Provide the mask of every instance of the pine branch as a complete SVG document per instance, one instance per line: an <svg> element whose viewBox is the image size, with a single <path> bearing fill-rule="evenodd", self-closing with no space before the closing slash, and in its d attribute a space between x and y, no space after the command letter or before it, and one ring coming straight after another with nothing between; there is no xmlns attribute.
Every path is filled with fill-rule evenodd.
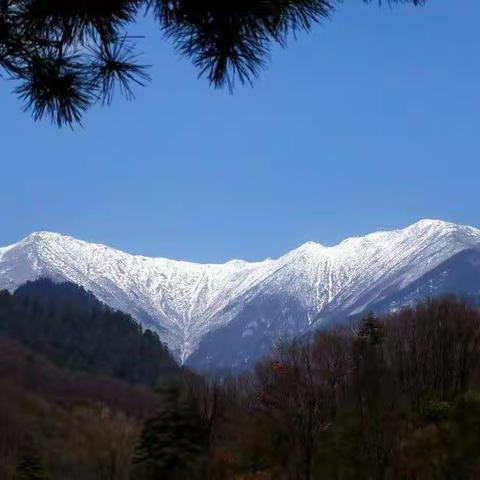
<svg viewBox="0 0 480 480"><path fill-rule="evenodd" d="M200 76L205 76L215 88L228 87L231 91L237 82L251 84L264 68L273 45L286 46L289 38L331 17L342 0L81 0L0 0L0 73L20 83L14 91L24 103L24 109L31 111L36 121L47 117L60 126L79 122L84 112L97 103L110 104L117 89L128 99L135 97L133 87L146 85L150 79L145 66L138 64L138 54L126 30L142 9L154 14L163 32L180 54L192 60ZM426 0L362 0L367 3L423 5Z"/></svg>

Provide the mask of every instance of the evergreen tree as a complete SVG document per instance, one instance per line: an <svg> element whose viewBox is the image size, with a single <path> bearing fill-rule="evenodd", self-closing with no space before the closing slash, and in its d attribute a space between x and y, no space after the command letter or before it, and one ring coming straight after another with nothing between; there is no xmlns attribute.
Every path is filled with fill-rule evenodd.
<svg viewBox="0 0 480 480"><path fill-rule="evenodd" d="M192 480L196 478L202 478L201 473L203 469L208 438L207 431L194 400L180 387L176 385L164 389L161 393L162 402L161 407L156 414L145 422L137 449L135 462L136 466L134 479L142 480L170 479L175 480Z"/></svg>
<svg viewBox="0 0 480 480"><path fill-rule="evenodd" d="M362 320L358 333L358 336L368 342L371 346L379 345L384 335L384 328L382 322L378 320L374 314L370 313L366 318Z"/></svg>
<svg viewBox="0 0 480 480"><path fill-rule="evenodd" d="M34 455L23 455L18 461L16 469L14 475L14 480L47 480L49 477L46 472L43 466L40 458Z"/></svg>

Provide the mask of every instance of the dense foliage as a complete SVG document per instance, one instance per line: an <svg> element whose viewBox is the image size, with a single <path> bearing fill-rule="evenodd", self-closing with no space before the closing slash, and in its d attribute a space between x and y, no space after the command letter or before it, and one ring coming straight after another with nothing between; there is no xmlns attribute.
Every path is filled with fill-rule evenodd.
<svg viewBox="0 0 480 480"><path fill-rule="evenodd" d="M144 66L138 64L134 38L128 35L128 27L141 12L153 13L165 37L172 41L177 51L191 59L202 75L206 75L213 85L220 87L226 84L231 88L236 77L242 82L250 82L265 65L265 61L272 43L285 45L290 34L303 30L310 30L313 24L331 15L340 1L335 0L112 0L0 0L0 72L19 82L15 92L25 103L25 110L32 110L35 120L48 116L59 126L79 122L83 113L96 103L110 103L115 90L119 88L128 98L133 96L132 85L145 85L149 78ZM386 3L403 3L422 4L425 0L385 0Z"/></svg>
<svg viewBox="0 0 480 480"><path fill-rule="evenodd" d="M19 341L65 368L88 371L154 387L179 369L171 355L155 333L145 330L128 315L108 308L83 289L72 284L55 284L48 280L40 280L35 282L31 282L18 289L13 295L7 292L0 292L0 334Z"/></svg>
<svg viewBox="0 0 480 480"><path fill-rule="evenodd" d="M161 406L152 417L146 421L139 441L134 460L135 466L132 477L139 480L155 480L163 478L174 480L188 478L207 478L208 431L206 425L194 397L187 391L174 385L161 390Z"/></svg>
<svg viewBox="0 0 480 480"><path fill-rule="evenodd" d="M149 331L145 331L129 316L108 308L80 287L68 283L56 284L48 280L39 280L20 287L13 295L7 292L0 292L0 479L71 479L80 480L103 479L129 479L131 465L142 422L152 414L160 403L154 389L179 376L181 371L158 336Z"/></svg>
<svg viewBox="0 0 480 480"><path fill-rule="evenodd" d="M84 480L105 479L128 480L130 468L142 422L153 412L158 404L157 396L147 387L130 385L120 380L63 369L51 363L44 357L14 341L6 339L0 335L0 479L5 480L31 480L39 478L53 480Z"/></svg>
<svg viewBox="0 0 480 480"><path fill-rule="evenodd" d="M39 478L83 480L89 479L132 480L166 479L179 480L313 480L415 480L446 479L473 480L480 477L480 311L453 297L427 301L380 319L370 315L358 324L319 331L313 339L280 345L251 372L221 380L203 377L184 370L171 382L156 382L157 388L137 385L103 375L118 375L115 369L89 368L66 355L51 336L38 333L42 328L27 329L25 319L21 330L3 330L17 339L0 339L0 478L23 478L30 471ZM4 327L14 322L5 322L8 313L21 319L26 309L61 311L61 290L72 306L77 287L61 286L57 297L49 296L54 287L47 281L22 287L14 296L3 294L0 302ZM75 351L73 325L80 330L80 323L71 321L80 310L96 311L99 302L83 292L81 305L53 321L70 339L70 347ZM17 310L5 309L7 304L17 304ZM40 299L33 294L43 292ZM127 356L130 350L120 349Z"/></svg>
<svg viewBox="0 0 480 480"><path fill-rule="evenodd" d="M480 477L480 381L479 377L480 333L480 312L455 299L430 300L412 309L406 309L381 319L370 316L354 328L342 328L319 332L313 341L281 346L252 373L218 383L194 381L187 389L196 400L204 425L209 427L209 434L202 445L210 451L208 474L189 471L182 476L171 477L186 479L234 479L290 480L331 479L351 480L458 479L472 480ZM198 453L198 467L204 463L204 453ZM162 445L151 438L151 448ZM144 433L150 428L146 423Z"/></svg>

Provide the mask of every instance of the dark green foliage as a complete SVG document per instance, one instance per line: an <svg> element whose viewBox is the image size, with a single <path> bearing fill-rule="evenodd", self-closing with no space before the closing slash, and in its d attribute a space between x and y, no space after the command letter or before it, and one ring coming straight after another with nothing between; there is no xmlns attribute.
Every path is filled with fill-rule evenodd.
<svg viewBox="0 0 480 480"><path fill-rule="evenodd" d="M333 11L336 0L270 1L246 0L225 2L214 0L190 0L167 2L156 0L155 2L157 16L164 27L167 34L174 42L178 51L191 58L202 74L206 74L213 85L221 87L226 84L232 89L235 76L243 83L255 77L264 66L264 60L267 55L272 41L284 45L290 32L298 30L309 30L313 24L329 16Z"/></svg>
<svg viewBox="0 0 480 480"><path fill-rule="evenodd" d="M156 386L164 379L178 372L178 367L168 351L155 333L145 330L128 315L108 308L82 289L72 284L55 284L47 279L29 283L22 287L13 295L3 291L0 295L0 333L9 337L20 341L62 366L74 370L82 370L115 377L134 383Z"/></svg>
<svg viewBox="0 0 480 480"><path fill-rule="evenodd" d="M436 400L430 400L425 406L424 412L425 418L428 422L438 424L448 419L451 412L451 406L449 402Z"/></svg>
<svg viewBox="0 0 480 480"><path fill-rule="evenodd" d="M46 473L42 463L41 459L35 456L31 455L24 455L19 459L14 475L14 480L46 480L49 478Z"/></svg>
<svg viewBox="0 0 480 480"><path fill-rule="evenodd" d="M144 480L154 480L162 478L167 478L173 480L186 480L203 479L201 475L204 468L208 437L206 426L202 420L199 409L195 401L184 389L176 384L162 390L160 394L161 400L161 408L149 419L145 423L137 450L135 462L137 466L135 479Z"/></svg>
<svg viewBox="0 0 480 480"><path fill-rule="evenodd" d="M148 79L143 67L136 64L132 44L128 42L124 26L134 20L139 6L145 2L137 0L119 0L99 1L71 0L67 2L56 0L5 0L0 3L0 66L9 76L21 82L15 91L24 102L26 110L32 110L35 120L48 116L58 125L69 124L80 121L82 115L92 104L109 99L117 86L131 94L130 85L134 83L144 84Z"/></svg>
<svg viewBox="0 0 480 480"><path fill-rule="evenodd" d="M363 339L371 345L379 345L381 342L384 335L384 330L382 322L377 319L372 313L361 322L360 327L358 331L358 337Z"/></svg>
<svg viewBox="0 0 480 480"><path fill-rule="evenodd" d="M59 126L79 122L84 112L96 103L109 103L116 88L129 98L133 97L132 85L144 85L149 79L144 66L138 65L134 39L128 36L128 26L143 12L153 12L163 32L173 43L177 51L191 59L200 72L216 87L227 85L232 88L236 77L242 82L251 82L263 67L272 44L285 45L290 35L302 30L310 30L313 24L330 17L341 0L75 0L0 0L0 70L20 84L14 91L24 102L24 108L31 111L36 120L48 117ZM425 0L384 0L388 4L399 3L423 4Z"/></svg>
<svg viewBox="0 0 480 480"><path fill-rule="evenodd" d="M48 279L45 278L34 281L30 281L16 289L15 296L36 301L43 306L55 305L56 304L66 305L70 304L79 307L87 307L91 308L104 309L105 307L93 294L78 286L72 283L63 283L61 284L55 283Z"/></svg>

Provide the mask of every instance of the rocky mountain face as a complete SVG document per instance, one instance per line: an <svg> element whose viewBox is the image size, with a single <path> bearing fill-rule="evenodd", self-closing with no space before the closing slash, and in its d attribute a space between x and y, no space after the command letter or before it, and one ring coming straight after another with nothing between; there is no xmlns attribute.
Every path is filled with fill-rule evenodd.
<svg viewBox="0 0 480 480"><path fill-rule="evenodd" d="M404 229L347 239L336 246L327 247L317 243L309 242L279 258L253 263L235 260L223 264L209 265L130 255L103 245L94 244L49 232L34 233L16 244L0 249L0 289L13 290L27 281L44 277L59 281L69 281L85 288L109 306L129 313L144 325L157 331L181 361L199 368L242 368L265 354L279 337L291 337L304 334L316 328L344 320L370 310L384 312L426 297L450 292L464 294L475 301L480 298L480 229L434 220L423 220Z"/></svg>

